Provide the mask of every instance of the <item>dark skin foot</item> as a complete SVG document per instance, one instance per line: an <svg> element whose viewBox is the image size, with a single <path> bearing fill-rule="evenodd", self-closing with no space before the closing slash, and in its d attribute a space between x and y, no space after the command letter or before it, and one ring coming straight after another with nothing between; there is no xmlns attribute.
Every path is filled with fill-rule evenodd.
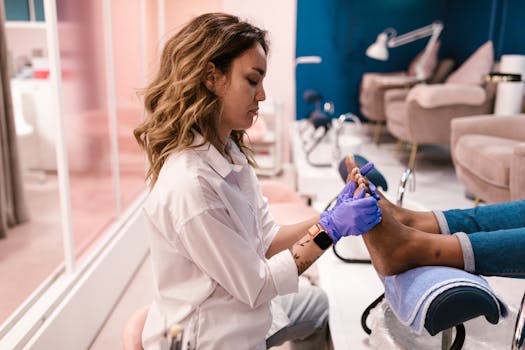
<svg viewBox="0 0 525 350"><path fill-rule="evenodd" d="M421 266L437 265L463 268L463 257L460 244L456 237L452 235L439 235L427 233L402 224L395 218L386 206L380 206L382 210L382 221L371 230L362 236L371 258L373 266L379 274L385 276L398 274L409 269Z"/></svg>
<svg viewBox="0 0 525 350"><path fill-rule="evenodd" d="M463 257L461 247L456 237L452 235L431 234L439 232L439 227L433 212L418 212L399 207L387 200L381 192L377 191L381 198L378 203L382 211L382 221L367 233L363 234L363 238L368 250L374 267L379 274L385 276L398 274L412 268L431 265L463 268ZM346 162L349 174L347 181L354 181L358 183L360 188L366 187L369 192L368 180L359 173L359 168L354 165L353 157L347 157Z"/></svg>
<svg viewBox="0 0 525 350"><path fill-rule="evenodd" d="M376 189L376 193L381 197L380 203L382 207L387 208L397 221L407 226L415 228L422 231L433 233L440 233L439 225L433 213L429 211L416 211L400 207L388 200L380 190ZM345 159L345 163L349 174L345 182L354 181L359 184L363 184L368 188L368 180L360 174L359 170L352 155L348 155Z"/></svg>
<svg viewBox="0 0 525 350"><path fill-rule="evenodd" d="M406 270L412 267L410 253L414 249L410 247L413 241L412 238L413 233L410 228L400 223L392 214L388 209L382 206L382 221L371 230L362 236L370 255L373 266L380 275L386 276L396 274Z"/></svg>

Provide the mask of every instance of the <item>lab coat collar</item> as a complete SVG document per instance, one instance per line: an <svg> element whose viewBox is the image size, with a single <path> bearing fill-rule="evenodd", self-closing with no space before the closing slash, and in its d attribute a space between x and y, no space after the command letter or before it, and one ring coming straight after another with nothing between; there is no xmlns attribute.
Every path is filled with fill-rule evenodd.
<svg viewBox="0 0 525 350"><path fill-rule="evenodd" d="M226 146L233 160L234 164L229 163L224 157L210 142L206 141L200 133L194 131L194 140L192 145L195 146L204 142L205 143L195 149L202 158L223 178L227 177L232 171L239 172L248 164L246 157L239 149L237 145L229 138Z"/></svg>

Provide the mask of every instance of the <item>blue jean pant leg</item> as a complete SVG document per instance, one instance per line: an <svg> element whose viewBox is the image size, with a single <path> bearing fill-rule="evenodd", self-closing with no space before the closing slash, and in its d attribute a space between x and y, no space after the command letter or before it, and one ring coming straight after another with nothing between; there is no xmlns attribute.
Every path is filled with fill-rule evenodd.
<svg viewBox="0 0 525 350"><path fill-rule="evenodd" d="M286 341L292 341L291 345L291 349L296 350L323 350L327 337L329 304L327 295L321 288L314 286L301 286L298 292L275 298L280 303L290 320L290 324L269 337L266 341L267 348L280 345Z"/></svg>
<svg viewBox="0 0 525 350"><path fill-rule="evenodd" d="M511 229L525 227L525 200L516 201L477 207L469 209L458 209L448 210L443 212L449 227L450 233L460 232L471 233L484 231L485 232L507 229Z"/></svg>
<svg viewBox="0 0 525 350"><path fill-rule="evenodd" d="M520 228L509 229L487 232L480 232L469 234L468 237L471 243L475 262L475 272L479 274L491 276L500 276L518 278L525 278L525 226Z"/></svg>

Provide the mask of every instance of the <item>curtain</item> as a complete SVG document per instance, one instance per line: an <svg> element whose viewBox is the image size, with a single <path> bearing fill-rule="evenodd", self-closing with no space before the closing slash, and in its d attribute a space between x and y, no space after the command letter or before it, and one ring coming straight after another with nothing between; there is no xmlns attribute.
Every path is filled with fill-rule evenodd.
<svg viewBox="0 0 525 350"><path fill-rule="evenodd" d="M11 99L10 82L10 78L8 70L7 53L7 48L5 28L5 15L4 2L0 0L0 154L0 238L6 237L6 232L8 227L24 222L28 220L28 215L23 190L23 186L17 149L17 139Z"/></svg>

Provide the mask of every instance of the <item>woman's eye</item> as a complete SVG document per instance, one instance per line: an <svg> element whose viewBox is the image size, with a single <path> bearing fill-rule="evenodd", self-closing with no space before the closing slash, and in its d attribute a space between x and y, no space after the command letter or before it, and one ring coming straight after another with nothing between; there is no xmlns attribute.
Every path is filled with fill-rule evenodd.
<svg viewBox="0 0 525 350"><path fill-rule="evenodd" d="M247 79L250 85L255 86L259 83L256 81L251 79Z"/></svg>

